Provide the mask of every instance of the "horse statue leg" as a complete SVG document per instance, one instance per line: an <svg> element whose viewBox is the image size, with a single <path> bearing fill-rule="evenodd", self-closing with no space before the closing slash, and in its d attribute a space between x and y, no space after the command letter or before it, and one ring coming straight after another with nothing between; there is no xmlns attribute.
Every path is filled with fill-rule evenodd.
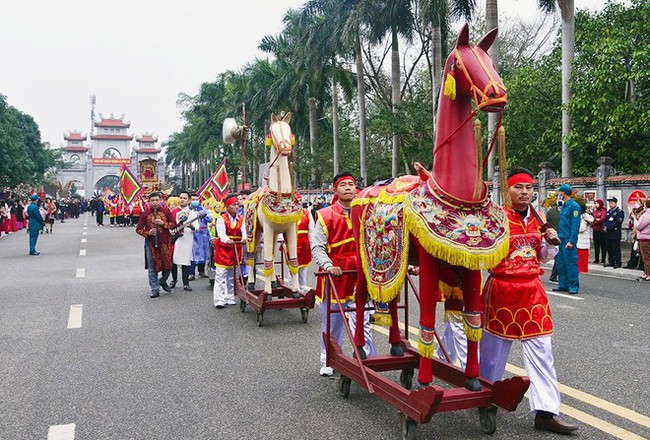
<svg viewBox="0 0 650 440"><path fill-rule="evenodd" d="M364 349L365 343L366 345L364 330L365 307L367 300L367 282L360 264L359 250L357 248L357 258L358 266L356 283L355 302L356 324L355 331L354 340L359 352L361 359L366 359L367 355Z"/></svg>
<svg viewBox="0 0 650 440"><path fill-rule="evenodd" d="M423 385L428 385L433 381L432 366L432 360L434 353L436 307L437 295L437 291L439 283L439 261L429 254L419 243L415 238L412 238L412 242L417 249L420 267L420 333L418 347L420 354L418 376L418 381Z"/></svg>
<svg viewBox="0 0 650 440"><path fill-rule="evenodd" d="M299 289L299 278L298 273L299 271L297 253L297 227L295 224L289 227L285 233L285 244L287 247L287 251L289 258L288 263L288 267L291 274L291 288L294 298L300 298Z"/></svg>
<svg viewBox="0 0 650 440"><path fill-rule="evenodd" d="M264 253L263 251L264 259L263 273L264 279L264 292L267 296L267 300L272 300L272 282L275 276L274 263L274 259L277 235L274 230L268 222L264 221L263 231L264 239Z"/></svg>
<svg viewBox="0 0 650 440"><path fill-rule="evenodd" d="M246 263L249 267L247 282L247 290L251 291L255 290L255 282L256 276L255 269L256 271L255 265L256 259L259 252L259 247L261 234L259 231L256 233L256 237L254 237L255 250L252 254L252 259L247 261Z"/></svg>
<svg viewBox="0 0 650 440"><path fill-rule="evenodd" d="M467 362L465 372L466 375L465 388L471 391L482 391L482 386L477 378L479 375L479 366L478 349L482 334L481 323L481 318L484 307L484 299L481 294L482 282L481 271L464 269L462 279L463 300L464 300L463 322L467 339Z"/></svg>

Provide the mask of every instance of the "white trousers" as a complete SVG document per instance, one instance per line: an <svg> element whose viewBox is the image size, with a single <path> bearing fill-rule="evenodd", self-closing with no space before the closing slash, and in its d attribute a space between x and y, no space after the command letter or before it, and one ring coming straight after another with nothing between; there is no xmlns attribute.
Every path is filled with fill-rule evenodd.
<svg viewBox="0 0 650 440"><path fill-rule="evenodd" d="M531 411L546 411L558 415L560 410L560 396L552 351L551 336L543 336L522 341L525 370L530 379L529 400ZM480 371L482 376L492 381L502 380L513 340L500 338L484 331L480 345Z"/></svg>
<svg viewBox="0 0 650 440"><path fill-rule="evenodd" d="M445 347L450 358L449 362L453 364L460 360L461 369L465 369L467 357L467 341L462 322L458 322L451 320L446 322L443 334L441 338L442 343ZM436 351L438 358L446 362L447 360L440 346L439 346Z"/></svg>
<svg viewBox="0 0 650 440"><path fill-rule="evenodd" d="M228 269L216 267L215 272L215 281L213 291L213 298L214 306L223 306L227 304L235 304L235 295L234 278L235 270L234 268Z"/></svg>
<svg viewBox="0 0 650 440"><path fill-rule="evenodd" d="M330 318L330 329L331 335L340 347L343 347L343 338L345 330L343 319L340 313L331 313ZM326 304L330 300L325 296L325 302L319 304L319 309L321 317L320 356L320 360L321 366L326 366L326 353L325 344L322 337L322 333L326 333L327 323L327 313ZM367 356L376 355L376 348L373 341L370 325L370 314L367 310L364 314L364 323L363 321L365 341L364 350ZM354 335L356 326L356 312L349 312L347 317L353 335ZM349 300L344 306L344 308L355 308L355 302ZM330 305L332 310L338 310L338 306L335 303Z"/></svg>

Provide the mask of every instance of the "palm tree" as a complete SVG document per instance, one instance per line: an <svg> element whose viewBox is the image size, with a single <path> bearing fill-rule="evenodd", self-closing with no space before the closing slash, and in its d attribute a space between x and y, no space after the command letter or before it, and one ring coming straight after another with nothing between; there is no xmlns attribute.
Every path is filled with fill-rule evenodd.
<svg viewBox="0 0 650 440"><path fill-rule="evenodd" d="M359 143L360 165L360 177L364 185L367 183L366 136L366 117L365 87L363 58L361 46L361 33L366 21L368 4L371 0L307 0L303 7L303 13L314 15L323 15L328 21L331 27L331 34L339 36L342 46L350 45L354 46L354 55L357 84L357 93L359 117Z"/></svg>
<svg viewBox="0 0 650 440"><path fill-rule="evenodd" d="M407 42L411 42L414 22L411 0L381 0L370 3L369 7L371 19L369 21L371 43L379 43L389 31L391 39L391 98L392 112L396 113L401 102L401 95L399 37L404 38ZM398 173L398 158L400 142L400 136L393 133L392 146L392 176L396 177Z"/></svg>
<svg viewBox="0 0 650 440"><path fill-rule="evenodd" d="M435 145L436 134L435 131L437 123L437 102L442 82L443 58L443 41L446 41L449 28L449 23L452 18L464 18L469 22L476 6L476 0L453 0L450 4L450 0L419 0L420 14L424 22L423 24L431 27L431 67L432 95L433 117L433 134L432 138Z"/></svg>
<svg viewBox="0 0 650 440"><path fill-rule="evenodd" d="M539 6L545 11L550 12L555 11L557 6L560 9L562 22L562 149L562 169L561 173L562 177L572 177L572 155L568 144L567 139L571 131L571 117L569 111L569 105L572 95L572 90L570 84L571 70L572 72L571 64L574 58L575 46L575 7L574 0L538 0Z"/></svg>

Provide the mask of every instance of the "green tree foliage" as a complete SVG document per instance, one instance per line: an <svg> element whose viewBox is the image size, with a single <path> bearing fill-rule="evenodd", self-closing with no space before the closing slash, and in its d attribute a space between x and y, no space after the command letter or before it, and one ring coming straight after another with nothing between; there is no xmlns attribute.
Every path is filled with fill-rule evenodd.
<svg viewBox="0 0 650 440"><path fill-rule="evenodd" d="M41 141L40 132L38 126L32 117L9 105L4 95L0 95L0 186L16 187L20 184L33 184L41 181L46 170L54 161L55 153L47 148Z"/></svg>
<svg viewBox="0 0 650 440"><path fill-rule="evenodd" d="M616 169L626 173L638 173L650 171L650 73L650 40L646 26L650 19L650 3L642 0L634 0L629 7L610 2L600 13L579 12L576 17L576 49L573 78L573 95L570 106L573 124L569 142L574 158L573 175L589 175L597 166L596 159L601 156L609 156L615 159ZM559 171L561 135L561 51L559 38L552 52L538 59L531 59L503 76L508 89L509 100L504 118L510 164L521 164L535 170L541 161L553 161Z"/></svg>

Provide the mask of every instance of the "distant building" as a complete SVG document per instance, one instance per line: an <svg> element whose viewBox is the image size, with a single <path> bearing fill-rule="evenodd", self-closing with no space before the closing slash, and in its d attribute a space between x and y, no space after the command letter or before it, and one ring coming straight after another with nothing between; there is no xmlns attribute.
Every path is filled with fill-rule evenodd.
<svg viewBox="0 0 650 440"><path fill-rule="evenodd" d="M73 180L78 193L85 197L91 197L94 192L102 192L107 188L117 189L122 165L128 165L149 191L157 189L164 178L164 162L161 156L161 149L156 146L158 140L150 133L143 134L135 139L138 144L137 148L132 148L133 134L126 133L132 124L124 119L124 114L119 119L113 116L106 118L100 115L100 121L93 121L94 131L90 136L91 142L90 147L84 144L88 136L78 131L74 131L64 134L64 140L68 141L64 148L64 159L68 166L59 172L59 179L64 185Z"/></svg>

